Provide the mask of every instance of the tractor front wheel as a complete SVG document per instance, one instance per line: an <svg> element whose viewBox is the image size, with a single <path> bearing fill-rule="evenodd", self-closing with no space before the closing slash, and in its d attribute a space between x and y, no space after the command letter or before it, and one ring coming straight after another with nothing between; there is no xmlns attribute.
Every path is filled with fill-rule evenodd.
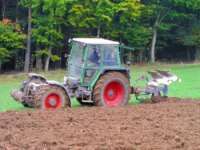
<svg viewBox="0 0 200 150"><path fill-rule="evenodd" d="M52 86L46 90L43 96L42 96L40 101L41 103L40 105L42 109L46 110L55 109L60 109L65 107L69 107L71 106L70 104L70 100L68 96L62 88L54 86Z"/></svg>
<svg viewBox="0 0 200 150"><path fill-rule="evenodd" d="M128 104L130 89L129 80L127 76L122 73L118 72L109 72L102 76L101 76L95 87L93 92L93 96L94 102L96 106L103 106L112 107L119 106L123 106Z"/></svg>

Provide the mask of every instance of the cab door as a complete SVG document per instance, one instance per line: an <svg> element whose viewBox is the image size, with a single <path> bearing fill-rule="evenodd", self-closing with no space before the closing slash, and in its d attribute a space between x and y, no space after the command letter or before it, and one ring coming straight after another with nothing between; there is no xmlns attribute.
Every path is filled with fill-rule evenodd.
<svg viewBox="0 0 200 150"><path fill-rule="evenodd" d="M85 50L85 45L84 45L81 43L77 42L73 42L72 48L71 51L68 62L68 66L69 76L75 78L79 80L81 80L81 74L83 69L84 63L84 56L83 58Z"/></svg>
<svg viewBox="0 0 200 150"><path fill-rule="evenodd" d="M102 60L101 55L102 57L101 51L102 51L100 46L96 45L89 45L88 44L86 52L87 50L87 52L85 60L86 62L84 69L84 82L83 82L85 86L90 86L95 79L98 75L101 65Z"/></svg>

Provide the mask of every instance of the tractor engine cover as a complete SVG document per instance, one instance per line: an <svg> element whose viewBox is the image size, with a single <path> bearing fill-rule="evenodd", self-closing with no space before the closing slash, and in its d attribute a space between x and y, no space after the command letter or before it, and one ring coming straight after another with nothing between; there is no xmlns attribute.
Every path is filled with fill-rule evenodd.
<svg viewBox="0 0 200 150"><path fill-rule="evenodd" d="M16 101L21 102L24 106L33 107L39 107L40 100L42 95L44 95L44 94L49 87L50 86L46 83L35 83L32 81L33 82L26 83L24 87L21 88L21 90L17 91L16 90L11 93L11 95Z"/></svg>
<svg viewBox="0 0 200 150"><path fill-rule="evenodd" d="M16 90L11 92L11 96L17 101L21 103L25 106L29 107L47 109L58 109L71 106L70 99L68 95L68 93L65 87L59 83L55 81L46 80L43 76L35 74L30 74L27 80L23 81L22 86L20 90Z"/></svg>
<svg viewBox="0 0 200 150"><path fill-rule="evenodd" d="M28 75L28 79L24 81L23 80L22 86L20 90L15 90L11 92L11 96L17 101L21 103L25 106L32 107L38 107L39 105L40 96L43 95L46 90L49 86L49 85L47 81L43 76L36 74L31 73L31 74Z"/></svg>

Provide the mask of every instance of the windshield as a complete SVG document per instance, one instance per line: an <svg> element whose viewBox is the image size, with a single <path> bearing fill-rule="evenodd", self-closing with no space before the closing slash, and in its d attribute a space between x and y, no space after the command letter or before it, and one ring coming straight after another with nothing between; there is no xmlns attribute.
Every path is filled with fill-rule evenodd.
<svg viewBox="0 0 200 150"><path fill-rule="evenodd" d="M118 65L118 45L89 45L88 47L88 51L87 66L92 67L98 67L101 63L102 61L103 65L108 66L113 66Z"/></svg>
<svg viewBox="0 0 200 150"><path fill-rule="evenodd" d="M117 51L118 53L118 46L114 45L102 45L101 48L103 51L103 62L105 66L111 66L118 65L118 60L117 55L118 57Z"/></svg>
<svg viewBox="0 0 200 150"><path fill-rule="evenodd" d="M100 64L100 56L101 58L100 52L101 54L99 46L92 45L88 45L88 56L87 61L88 59L87 66L92 67L99 66Z"/></svg>
<svg viewBox="0 0 200 150"><path fill-rule="evenodd" d="M72 45L72 47L69 60L68 64L69 72L69 76L75 77L76 78L80 78L81 74L81 69L83 65L83 56L84 44L82 44L77 42L73 42Z"/></svg>

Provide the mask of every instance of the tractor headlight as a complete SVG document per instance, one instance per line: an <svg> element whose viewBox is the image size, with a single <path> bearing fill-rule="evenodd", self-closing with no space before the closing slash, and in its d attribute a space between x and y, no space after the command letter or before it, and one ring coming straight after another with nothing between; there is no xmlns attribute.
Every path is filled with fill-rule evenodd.
<svg viewBox="0 0 200 150"><path fill-rule="evenodd" d="M35 93L37 91L37 87L33 85L32 88L32 89Z"/></svg>

